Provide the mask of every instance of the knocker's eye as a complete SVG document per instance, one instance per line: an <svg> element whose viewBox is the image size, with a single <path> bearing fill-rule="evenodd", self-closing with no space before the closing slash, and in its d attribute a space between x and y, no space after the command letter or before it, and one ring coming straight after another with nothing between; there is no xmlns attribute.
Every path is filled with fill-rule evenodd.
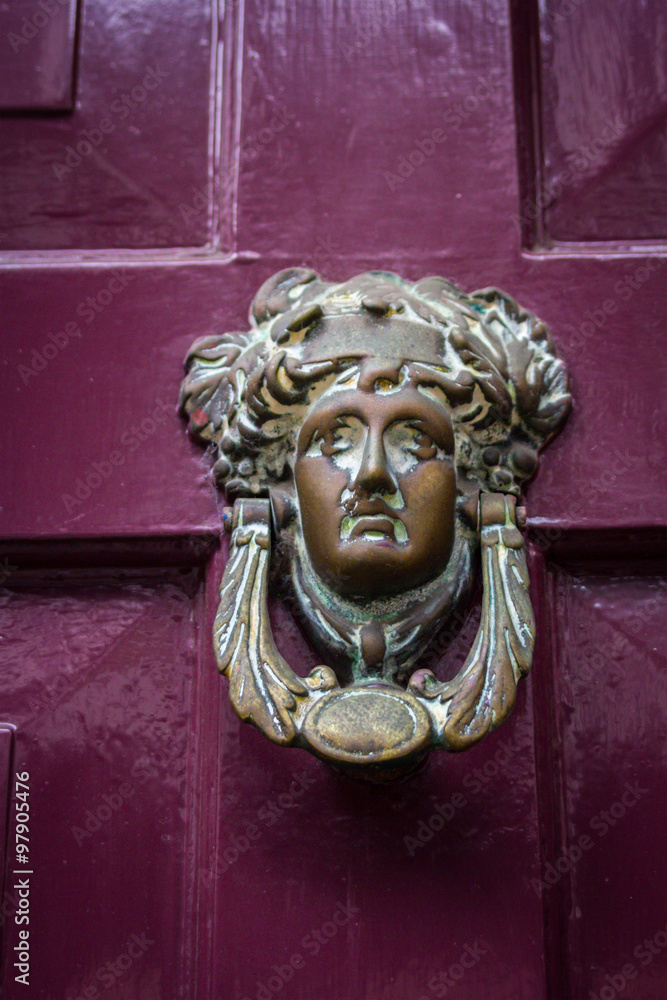
<svg viewBox="0 0 667 1000"><path fill-rule="evenodd" d="M313 457L321 455L331 457L349 450L354 442L354 436L353 429L345 418L338 417L335 422L322 432L318 430L313 435L308 448L307 455Z"/></svg>
<svg viewBox="0 0 667 1000"><path fill-rule="evenodd" d="M414 455L421 461L425 461L436 457L438 450L430 436L424 431L418 427L410 426L407 429L409 433L409 443L405 446L407 451Z"/></svg>
<svg viewBox="0 0 667 1000"><path fill-rule="evenodd" d="M320 450L322 454L328 457L341 453L349 449L351 445L349 438L342 427L336 427L328 429L320 440Z"/></svg>

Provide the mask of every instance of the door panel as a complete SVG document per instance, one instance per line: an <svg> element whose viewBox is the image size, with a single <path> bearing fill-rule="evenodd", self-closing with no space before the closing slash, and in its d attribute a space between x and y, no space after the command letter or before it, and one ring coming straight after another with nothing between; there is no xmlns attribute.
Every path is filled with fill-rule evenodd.
<svg viewBox="0 0 667 1000"><path fill-rule="evenodd" d="M71 109L74 95L77 12L77 0L52 0L51 4L35 0L17 0L3 5L0 15L1 32L5 41L0 69L0 107L9 110L44 110L58 111Z"/></svg>
<svg viewBox="0 0 667 1000"><path fill-rule="evenodd" d="M503 250L512 239L517 194L515 169L508 173L507 162L516 158L510 56L510 29L506 15L495 17L491 5L463 4L450 0L421 9L402 4L366 3L352 9L328 0L315 5L267 4L251 0L245 12L246 53L239 105L240 124L237 235L239 249L269 257L283 256L324 271L335 269L342 253L358 261L358 271L380 256L389 268L406 258L446 259L454 252L463 265ZM283 130L271 117L280 110L287 124ZM293 38L301 38L298 61L294 61ZM455 238L460 231L468 233L465 242Z"/></svg>
<svg viewBox="0 0 667 1000"><path fill-rule="evenodd" d="M82 5L78 37L78 67L75 99L70 112L52 116L14 114L2 122L0 248L38 251L197 246L208 243L209 217L207 211L181 211L179 205L208 190L207 154L209 143L208 105L212 39L215 31L208 4L203 1L181 5L114 3L92 0ZM20 51L22 68L40 52L61 20L60 12Z"/></svg>
<svg viewBox="0 0 667 1000"><path fill-rule="evenodd" d="M665 810L665 644L666 595L663 560L655 555L664 547L664 538L648 532L628 545L622 537L614 558L602 535L589 550L582 542L564 537L546 566L545 583L550 625L549 659L544 672L553 678L541 688L541 697L551 702L554 734L558 746L553 775L557 831L546 843L543 872L533 886L562 928L562 988L564 996L587 996L610 986L609 977L625 977L624 995L639 998L659 996L665 973L665 956L659 946L667 921L665 911L666 862L661 839L655 833L663 825Z"/></svg>
<svg viewBox="0 0 667 1000"><path fill-rule="evenodd" d="M3 935L3 997L25 997L25 984L15 982L14 953L20 929L29 929L33 951L30 996L187 996L197 975L191 966L198 929L189 917L197 897L199 848L206 840L201 822L197 724L203 692L197 669L197 621L200 614L202 577L198 568L96 569L92 558L90 568L65 571L36 566L15 576L12 589L3 590L0 616L3 644L1 679L3 709L18 727L13 770L29 774L29 866L20 867L14 848L16 824L11 821L6 894L9 912ZM29 920L19 926L14 920L16 889L29 877ZM21 804L13 797L10 819Z"/></svg>
<svg viewBox="0 0 667 1000"><path fill-rule="evenodd" d="M540 6L541 87L540 116L537 126L542 154L539 209L543 209L544 235L548 241L615 241L663 240L667 235L667 59L663 42L667 24L667 11L662 4L643 4L639 0L611 5L599 2L563 4L557 0L548 0Z"/></svg>

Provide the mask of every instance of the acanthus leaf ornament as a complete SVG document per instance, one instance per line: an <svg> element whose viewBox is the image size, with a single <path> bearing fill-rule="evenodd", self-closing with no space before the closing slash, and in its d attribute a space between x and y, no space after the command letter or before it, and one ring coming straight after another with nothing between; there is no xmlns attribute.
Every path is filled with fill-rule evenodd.
<svg viewBox="0 0 667 1000"><path fill-rule="evenodd" d="M215 476L234 504L230 558L223 577L215 631L217 663L230 680L230 698L235 712L278 744L304 747L323 759L365 777L383 780L411 771L431 749L464 750L500 724L513 708L517 681L530 670L535 633L523 537L517 523L516 498L536 467L538 449L559 429L571 405L566 376L544 324L495 288L467 295L441 277L411 284L383 271L362 274L341 285L326 282L313 272L299 267L278 273L261 287L251 307L250 332L209 337L195 344L187 359L181 402L193 435L216 448ZM419 656L469 593L477 548L481 554L483 589L481 620L471 651L457 676L443 683L419 664ZM290 581L292 599L306 632L325 662L302 678L276 650L266 607L271 571Z"/></svg>

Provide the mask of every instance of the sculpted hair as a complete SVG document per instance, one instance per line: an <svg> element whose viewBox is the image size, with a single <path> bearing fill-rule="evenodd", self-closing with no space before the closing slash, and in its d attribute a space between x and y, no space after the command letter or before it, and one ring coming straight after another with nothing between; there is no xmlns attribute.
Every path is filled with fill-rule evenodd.
<svg viewBox="0 0 667 1000"><path fill-rule="evenodd" d="M450 402L455 432L457 473L473 488L518 495L522 483L536 471L538 450L558 431L572 405L564 364L557 358L547 326L500 290L491 287L467 295L443 277L429 277L412 284L389 272L365 272L339 285L325 281L311 269L295 268L279 272L261 286L251 305L249 331L207 336L195 344L186 358L180 405L192 437L215 448L214 477L230 498L267 495L270 486L291 478L296 436L305 412L320 394L340 380L351 378L361 365L360 356L341 356L312 361L304 357L324 318L355 313L425 323L435 332L441 364L405 358L404 377L414 384L439 388ZM377 336L377 354L382 354L381 334Z"/></svg>

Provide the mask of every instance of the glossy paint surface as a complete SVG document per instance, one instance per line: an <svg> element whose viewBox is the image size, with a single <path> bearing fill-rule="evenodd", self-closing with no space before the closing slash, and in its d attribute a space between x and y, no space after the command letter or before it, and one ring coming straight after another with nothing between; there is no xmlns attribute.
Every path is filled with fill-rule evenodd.
<svg viewBox="0 0 667 1000"><path fill-rule="evenodd" d="M667 236L667 51L664 41L667 30L667 8L661 3L643 3L638 0L613 5L597 2L579 4L565 17L559 0L548 0L542 5L541 34L542 93L540 106L542 159L540 185L546 235L556 241L601 240L661 240Z"/></svg>
<svg viewBox="0 0 667 1000"><path fill-rule="evenodd" d="M83 17L76 111L61 121L62 139L92 125L114 93L131 90L160 55L173 66L159 115L142 104L139 134L109 134L104 169L91 155L63 183L63 212L52 211L52 121L35 117L5 121L15 185L2 280L4 315L0 510L2 622L0 723L15 725L13 770L29 769L35 798L32 822L34 935L31 998L101 997L322 1000L419 1000L443 995L476 1000L579 1000L633 964L622 997L651 1000L665 993L665 948L644 964L643 942L664 933L664 724L657 689L664 638L664 450L659 426L666 307L664 250L581 244L565 253L521 248L520 202L530 179L518 172L532 79L515 89L513 64L530 40L503 2L341 5L230 3L223 16L195 4L172 8L98 3ZM216 551L222 501L210 484L208 459L186 438L175 408L183 355L197 335L244 327L248 304L259 283L281 267L304 263L340 280L369 267L395 270L409 278L442 273L468 290L497 283L548 322L572 374L575 409L564 431L548 451L527 496L540 648L511 720L481 745L461 755L439 755L408 783L370 789L340 777L301 751L280 751L234 717L214 667L210 635L226 542ZM318 662L277 597L271 610L278 646L301 673ZM11 973L15 900L2 909L2 980L7 998L27 996ZM452 653L435 653L442 676L454 671L474 627L474 611ZM72 830L106 804L113 813L78 844ZM621 805L626 811L603 836L591 819ZM570 866L565 853L586 833L594 845ZM122 967L132 934L154 941ZM646 789L632 806L622 803L626 781ZM44 142L46 170L24 151ZM14 868L7 849L5 893ZM204 208L191 190L204 184Z"/></svg>
<svg viewBox="0 0 667 1000"><path fill-rule="evenodd" d="M28 117L14 116L2 122L2 138L0 222L2 231L0 248L29 250L166 247L203 244L207 211L181 211L181 203L188 208L197 190L207 191L211 37L210 11L204 1L176 4L92 1L81 5L76 54L76 98L70 114ZM33 64L44 40L61 22L61 14L52 17L20 53L22 67Z"/></svg>
<svg viewBox="0 0 667 1000"><path fill-rule="evenodd" d="M190 934L183 913L187 854L181 849L197 838L188 804L193 786L192 759L196 712L193 702L194 662L192 604L197 582L191 571L170 574L161 569L159 579L127 573L121 582L107 573L102 584L85 572L78 581L71 571L66 584L33 587L28 581L2 603L2 627L5 643L22 654L3 666L2 709L17 727L14 770L29 773L31 830L29 835L31 883L29 932L36 950L31 979L32 996L79 996L94 983L100 990L121 978L104 965L127 952L133 934L144 940L130 968L121 970L126 995L167 995L166 989L182 984ZM15 897L24 870L10 848L10 868L5 891ZM11 962L4 962L2 995L21 996ZM19 926L10 918L3 936L6 957L18 943ZM70 918L78 914L76 941ZM17 827L11 822L10 839Z"/></svg>
<svg viewBox="0 0 667 1000"><path fill-rule="evenodd" d="M667 809L667 789L664 779L664 750L667 740L667 694L664 683L667 601L659 562L647 560L636 575L598 575L598 565L567 565L549 574L550 616L560 640L554 663L556 724L562 747L564 842L555 862L571 869L563 876L574 908L566 927L572 997L600 991L630 961L637 973L629 979L624 995L640 998L659 995L664 978L664 955L656 954L667 922L659 917L665 905L665 861L656 847L655 816L664 816ZM559 883L546 883L543 895L559 890ZM582 857L568 866L561 859L575 856L577 847Z"/></svg>
<svg viewBox="0 0 667 1000"><path fill-rule="evenodd" d="M16 110L21 109L57 110L71 109L74 95L75 57L75 41L78 6L76 0L57 0L45 9L37 0L17 0L3 4L0 10L0 29L3 39L3 56L0 62L0 108Z"/></svg>

